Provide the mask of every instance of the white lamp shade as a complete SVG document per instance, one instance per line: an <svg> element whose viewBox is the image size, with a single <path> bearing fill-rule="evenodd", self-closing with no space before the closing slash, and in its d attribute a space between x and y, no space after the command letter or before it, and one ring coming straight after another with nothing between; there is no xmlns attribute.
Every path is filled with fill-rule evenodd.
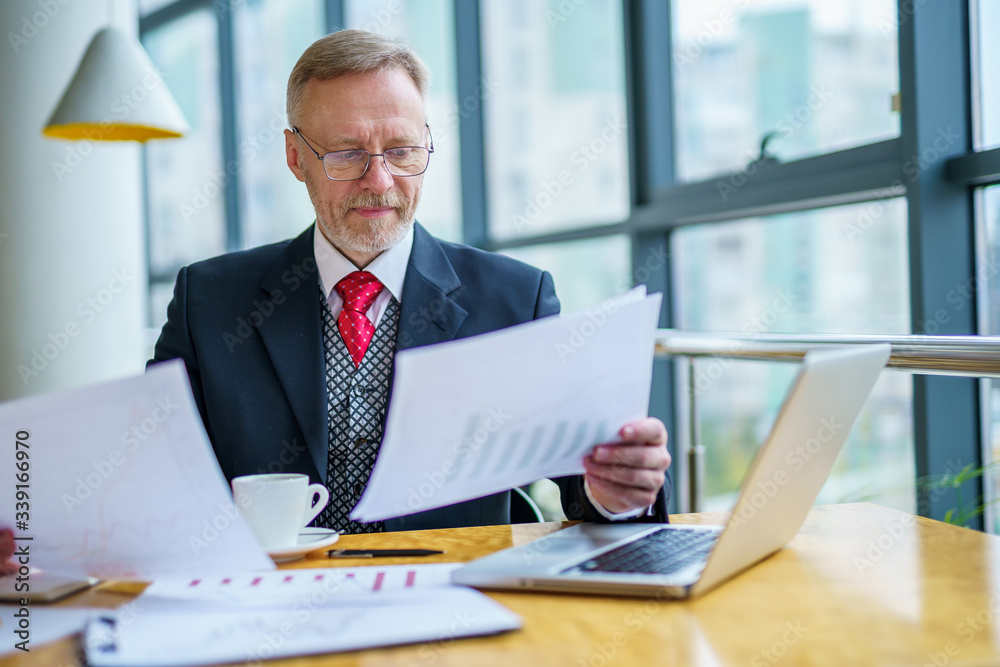
<svg viewBox="0 0 1000 667"><path fill-rule="evenodd" d="M137 40L114 27L107 27L95 34L72 80L43 130L43 134L49 137L77 140L86 139L97 141L145 141L150 139L180 137L189 129L181 111L162 78Z"/></svg>

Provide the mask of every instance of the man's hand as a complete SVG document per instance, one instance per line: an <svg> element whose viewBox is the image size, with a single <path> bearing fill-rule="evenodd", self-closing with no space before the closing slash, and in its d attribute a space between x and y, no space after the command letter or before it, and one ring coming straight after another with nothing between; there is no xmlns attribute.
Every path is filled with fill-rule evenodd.
<svg viewBox="0 0 1000 667"><path fill-rule="evenodd" d="M13 532L8 528L2 528L0 531L0 575L4 575L16 573L18 569L17 565L10 560L15 551L15 543L13 537Z"/></svg>
<svg viewBox="0 0 1000 667"><path fill-rule="evenodd" d="M672 461L666 447L667 435L664 424L656 418L644 418L623 426L619 432L622 442L598 446L584 460L586 479L593 497L611 513L620 513L647 507L653 503L664 483L664 474Z"/></svg>

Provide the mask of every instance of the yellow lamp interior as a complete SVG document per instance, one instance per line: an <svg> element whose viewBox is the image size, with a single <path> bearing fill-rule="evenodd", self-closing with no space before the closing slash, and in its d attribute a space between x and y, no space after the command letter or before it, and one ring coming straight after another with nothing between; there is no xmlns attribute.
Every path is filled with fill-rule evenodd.
<svg viewBox="0 0 1000 667"><path fill-rule="evenodd" d="M43 134L48 137L73 140L112 141L133 141L144 142L151 139L170 138L177 138L183 136L180 132L150 126L131 124L100 122L102 123L76 123L48 126L43 129Z"/></svg>

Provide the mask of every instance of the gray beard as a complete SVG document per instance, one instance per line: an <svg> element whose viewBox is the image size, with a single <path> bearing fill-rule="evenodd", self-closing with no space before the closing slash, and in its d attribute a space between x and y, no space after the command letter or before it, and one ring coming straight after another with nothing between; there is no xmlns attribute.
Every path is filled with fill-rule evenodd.
<svg viewBox="0 0 1000 667"><path fill-rule="evenodd" d="M339 211L329 207L323 210L318 206L311 177L307 175L305 182L317 216L317 222L326 237L338 249L368 254L380 253L396 245L409 231L414 221L416 207L419 201L420 189L412 202L399 195L376 195L365 193L353 196L343 201ZM350 210L359 207L394 207L399 214L398 221L391 222L383 218L370 220L366 226L352 226L347 220Z"/></svg>

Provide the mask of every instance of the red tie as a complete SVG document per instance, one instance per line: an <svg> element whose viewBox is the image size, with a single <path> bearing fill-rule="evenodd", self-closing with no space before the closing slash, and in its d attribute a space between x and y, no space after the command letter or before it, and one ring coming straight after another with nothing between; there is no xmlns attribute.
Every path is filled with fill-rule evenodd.
<svg viewBox="0 0 1000 667"><path fill-rule="evenodd" d="M338 328L357 369L360 364L374 333L375 328L366 313L384 287L375 276L370 273L362 271L356 271L347 275L335 285L335 290L343 298L343 307L338 318Z"/></svg>

